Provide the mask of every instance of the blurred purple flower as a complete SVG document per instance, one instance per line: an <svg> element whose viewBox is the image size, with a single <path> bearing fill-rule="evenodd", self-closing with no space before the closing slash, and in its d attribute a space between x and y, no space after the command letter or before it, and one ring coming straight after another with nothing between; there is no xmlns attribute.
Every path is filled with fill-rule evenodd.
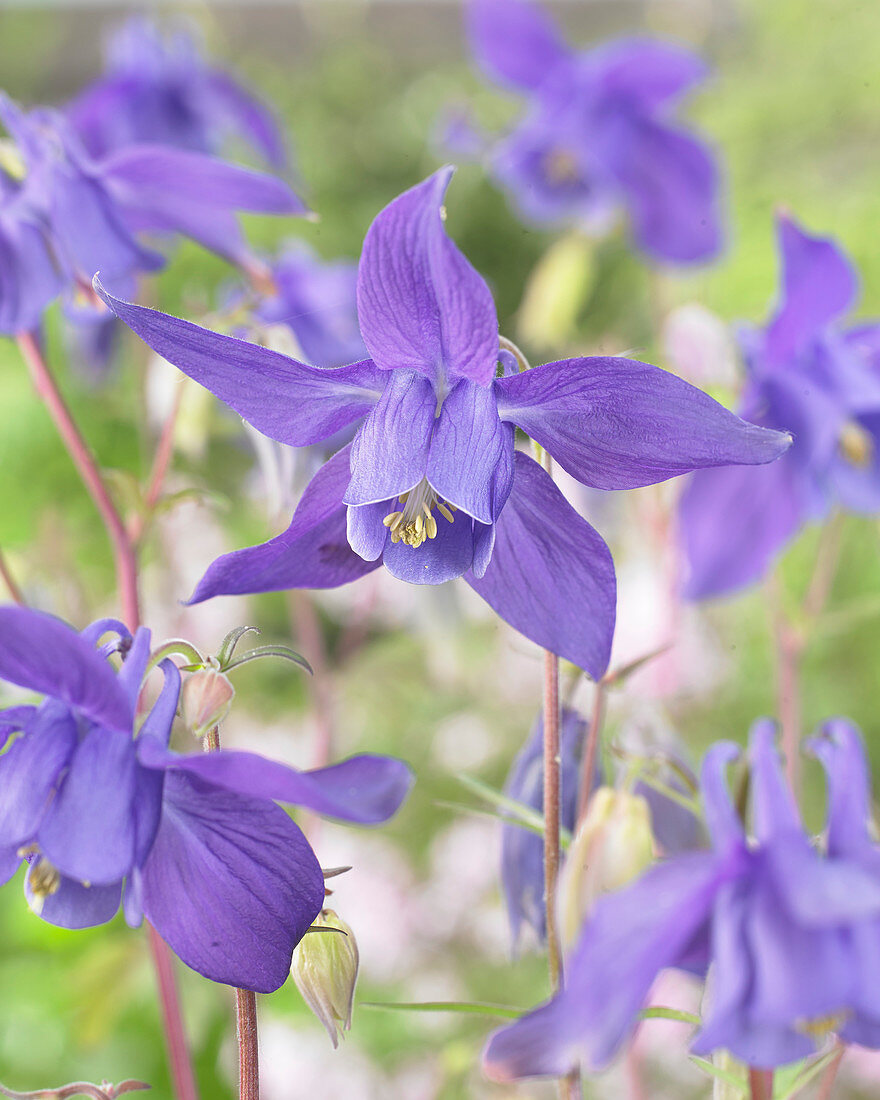
<svg viewBox="0 0 880 1100"><path fill-rule="evenodd" d="M713 964L710 1007L691 1049L704 1054L721 1047L751 1066L770 1067L810 1056L820 1038L846 1021L859 1003L859 982L877 954L868 942L857 943L853 931L880 915L880 882L875 861L820 857L804 832L774 748L774 724L764 719L753 727L750 751L755 842L748 841L724 784L724 766L739 754L735 745L721 742L708 751L703 768L703 798L713 850L679 855L655 866L629 887L598 902L567 965L565 989L550 1002L492 1036L484 1057L489 1074L497 1079L564 1074L581 1060L594 1070L607 1064L631 1033L658 972L670 966L702 973Z"/></svg>
<svg viewBox="0 0 880 1100"><path fill-rule="evenodd" d="M857 278L850 262L830 239L809 236L786 215L776 220L783 278L779 305L764 330L742 332L741 340L748 376L740 413L751 420L794 433L794 444L783 460L764 470L701 471L689 483L682 496L680 515L683 544L689 567L686 595L698 599L732 591L758 580L807 521L824 519L833 503L856 512L877 513L880 505L880 322L843 329L834 324L851 308L857 293Z"/></svg>
<svg viewBox="0 0 880 1100"><path fill-rule="evenodd" d="M531 927L540 943L546 940L546 915L544 903L544 872L543 841L540 835L512 822L502 827L501 879L510 925L513 949L518 950L524 926ZM569 708L563 708L561 715L560 749L561 791L561 825L572 833L575 827L578 801L580 758L587 723L579 713ZM507 796L541 813L543 809L543 718L539 716L524 746L515 759L504 789ZM593 788L599 784L598 775Z"/></svg>
<svg viewBox="0 0 880 1100"><path fill-rule="evenodd" d="M358 326L356 291L357 265L347 260L324 261L303 243L296 243L288 248L269 268L276 293L262 300L255 312L257 317L265 323L286 325L293 333L307 363L320 367L338 367L366 357L367 353Z"/></svg>
<svg viewBox="0 0 880 1100"><path fill-rule="evenodd" d="M133 144L160 144L202 153L220 153L223 139L232 134L250 143L274 169L283 169L288 161L283 134L271 110L227 73L208 64L202 53L200 37L194 28L182 27L165 34L151 19L137 15L116 28L105 45L105 73L84 90L66 109L67 116L89 153L97 159Z"/></svg>
<svg viewBox="0 0 880 1100"><path fill-rule="evenodd" d="M7 180L0 202L0 249L5 236L14 258L1 284L0 319L6 331L5 314L8 310L14 324L33 321L37 303L45 304L51 290L57 293L61 285L51 263L53 259L75 293L91 295L91 277L98 271L121 293L132 293L136 274L163 266L163 256L139 243L138 232L182 234L245 268L251 267L253 261L234 214L239 210L302 214L306 208L286 184L277 179L197 153L152 145L133 145L102 160L92 161L62 117L44 109L24 113L0 92L0 119L18 146L24 174L20 181Z"/></svg>
<svg viewBox="0 0 880 1100"><path fill-rule="evenodd" d="M683 95L707 76L704 64L690 52L675 44L636 38L611 42L586 52L570 50L551 18L527 0L468 0L468 31L474 56L489 77L529 97L523 117L491 153L492 173L509 190L525 219L539 223L575 222L595 231L605 227L621 207L627 211L637 245L657 261L687 263L711 259L721 248L718 171L709 148L674 121L673 113Z"/></svg>
<svg viewBox="0 0 880 1100"><path fill-rule="evenodd" d="M608 490L648 485L707 464L770 462L789 446L787 436L745 423L701 392L662 370L622 358L577 358L544 365L518 375L498 377L499 341L496 312L488 286L444 233L441 204L453 170L446 168L397 198L377 216L366 236L358 273L358 310L361 334L372 358L333 370L316 370L276 352L216 334L164 314L120 301L95 284L104 301L153 349L222 399L259 431L283 444L309 446L362 419L354 441L327 462L307 487L288 530L268 543L224 556L211 566L192 596L194 603L219 594L340 586L384 565L394 576L414 584L438 584L461 575L512 627L597 677L607 668L615 611L615 578L609 550L596 532L577 514L539 464L514 448L514 426L521 427L581 483Z"/></svg>
<svg viewBox="0 0 880 1100"><path fill-rule="evenodd" d="M29 864L25 887L30 905L48 922L73 929L110 921L122 903L127 922L136 927L145 915L185 963L212 980L268 993L285 981L293 949L323 905L324 889L321 869L302 832L274 800L289 802L350 822L369 824L390 818L406 796L413 776L401 761L372 755L356 756L327 768L302 773L248 752L177 754L167 748L180 692L180 673L170 660L161 662L165 686L141 722L137 705L150 654L150 632L142 627L133 637L118 621L100 620L80 634L52 616L21 608L0 607L0 678L47 696L39 707L0 712L0 736L12 742L0 758L0 882L8 881L24 858ZM106 658L114 651L125 655L118 674ZM119 640L94 648L111 631Z"/></svg>

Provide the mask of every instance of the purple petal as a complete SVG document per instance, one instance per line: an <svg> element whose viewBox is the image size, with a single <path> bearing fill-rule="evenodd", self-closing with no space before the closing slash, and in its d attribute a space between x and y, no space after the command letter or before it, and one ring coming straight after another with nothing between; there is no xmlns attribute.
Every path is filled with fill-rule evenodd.
<svg viewBox="0 0 880 1100"><path fill-rule="evenodd" d="M398 759L372 754L354 756L328 767L307 771L300 771L252 753L231 751L184 755L162 750L153 742L139 745L139 760L147 767L191 774L213 785L248 796L288 802L321 814L360 824L374 824L385 821L396 813L411 788L414 778L408 766Z"/></svg>
<svg viewBox="0 0 880 1100"><path fill-rule="evenodd" d="M213 393L259 431L277 441L299 447L318 442L366 415L378 400L386 379L369 360L334 370L313 368L274 351L218 334L177 318L114 298L95 279L95 289L113 312L156 352Z"/></svg>
<svg viewBox="0 0 880 1100"><path fill-rule="evenodd" d="M795 353L824 327L851 307L857 293L857 277L851 263L831 239L809 236L790 218L781 215L777 219L778 245L782 260L782 292L780 305L767 331L767 353L782 363Z"/></svg>
<svg viewBox="0 0 880 1100"><path fill-rule="evenodd" d="M689 571L684 594L691 599L702 599L731 592L757 581L766 574L777 555L805 522L807 506L797 465L787 455L777 462L761 467L726 468L699 471L690 479L680 499L678 524Z"/></svg>
<svg viewBox="0 0 880 1100"><path fill-rule="evenodd" d="M632 218L635 240L641 248L659 260L674 263L704 262L716 256L722 245L722 229L719 208L719 183L716 162L706 145L684 132L645 117L622 116L613 123L617 138L608 146L614 150L608 166L624 194Z"/></svg>
<svg viewBox="0 0 880 1100"><path fill-rule="evenodd" d="M496 310L487 285L445 233L441 212L443 200L453 169L445 168L392 201L374 220L365 238L358 274L358 312L363 339L377 366L386 369L416 370L428 377L442 396L452 381L463 377L486 387L494 376L499 346Z"/></svg>
<svg viewBox="0 0 880 1100"><path fill-rule="evenodd" d="M600 85L605 94L627 100L643 109L653 110L678 97L706 78L708 70L704 61L692 52L672 42L664 42L646 38L633 38L615 42L596 50L594 54Z"/></svg>
<svg viewBox="0 0 880 1100"><path fill-rule="evenodd" d="M135 840L135 863L141 865L147 856L157 833L160 821L164 777L162 773L142 766L139 762L135 774L135 793L133 801ZM164 659L159 666L164 675L164 683L159 696L142 724L136 743L136 750L139 757L149 745L160 752L167 749L180 695L181 677L176 665L168 659Z"/></svg>
<svg viewBox="0 0 880 1100"><path fill-rule="evenodd" d="M108 885L87 886L75 879L62 875L58 891L43 899L40 914L41 919L53 925L71 929L79 929L104 924L112 919L119 908L122 890L121 881ZM25 894L29 904L33 903L33 895L25 879Z"/></svg>
<svg viewBox="0 0 880 1100"><path fill-rule="evenodd" d="M24 705L16 707L7 708L0 712L0 752L4 748L11 735L18 732L27 732L38 712L36 707Z"/></svg>
<svg viewBox="0 0 880 1100"><path fill-rule="evenodd" d="M471 48L475 58L490 78L523 90L535 90L552 70L566 61L571 55L555 22L536 5L524 0L469 0L467 7L467 25Z"/></svg>
<svg viewBox="0 0 880 1100"><path fill-rule="evenodd" d="M398 579L413 584L440 584L463 575L471 568L474 558L474 524L464 512L455 513L451 523L437 511L435 515L437 526L437 537L425 541L418 548L414 548L401 541L394 543L389 536L386 540L382 561L390 573Z"/></svg>
<svg viewBox="0 0 880 1100"><path fill-rule="evenodd" d="M714 848L721 852L742 848L746 841L742 824L731 799L725 776L727 766L739 757L740 753L738 746L731 742L718 742L706 752L701 771L701 787L706 823Z"/></svg>
<svg viewBox="0 0 880 1100"><path fill-rule="evenodd" d="M782 766L776 743L778 734L776 723L767 718L756 721L750 729L749 744L750 779L753 814L753 830L758 841L762 843L770 843L777 837L791 833L798 834L802 832L801 820L793 794L782 771Z"/></svg>
<svg viewBox="0 0 880 1100"><path fill-rule="evenodd" d="M513 480L513 432L499 420L494 389L481 387L462 379L444 400L431 442L427 471L428 481L439 495L485 525L495 521L509 495Z"/></svg>
<svg viewBox="0 0 880 1100"><path fill-rule="evenodd" d="M279 170L285 168L288 158L284 134L273 112L258 98L227 74L218 69L207 74L204 84L205 91L214 102L215 108L221 111L227 118L229 125L261 152L272 166Z"/></svg>
<svg viewBox="0 0 880 1100"><path fill-rule="evenodd" d="M348 506L346 513L346 533L349 544L354 552L366 561L376 561L381 557L388 538L388 529L383 522L383 518L400 507L397 500L388 500L360 506Z"/></svg>
<svg viewBox="0 0 880 1100"><path fill-rule="evenodd" d="M604 489L623 489L653 484L694 469L735 464L763 464L780 456L791 444L791 436L745 422L703 392L670 373L629 359L591 357L551 363L496 382L500 416L518 425L551 453L568 472L588 486Z"/></svg>
<svg viewBox="0 0 880 1100"><path fill-rule="evenodd" d="M690 853L650 869L630 887L599 900L566 967L567 983L563 992L546 1005L492 1036L484 1054L484 1065L492 1079L505 1081L527 1076L561 1076L576 1064L581 1051L591 1069L599 1069L608 1063L637 1022L637 1016L659 971L675 964L706 923L723 870L716 859L705 853Z"/></svg>
<svg viewBox="0 0 880 1100"><path fill-rule="evenodd" d="M166 777L162 824L143 871L144 914L175 952L189 966L211 980L261 992L271 992L280 987L288 976L292 951L322 907L324 896L323 876L317 859L297 826L276 804L213 787L197 778L171 772Z"/></svg>
<svg viewBox="0 0 880 1100"><path fill-rule="evenodd" d="M827 722L822 729L822 735L809 741L809 749L820 760L826 772L828 788L827 831L828 852L831 857L863 854L867 850L873 850L870 829L871 819L870 774L863 741L856 727L846 719L836 718Z"/></svg>
<svg viewBox="0 0 880 1100"><path fill-rule="evenodd" d="M0 211L0 333L12 335L31 330L37 326L45 309L62 289L62 280L49 251L45 229L29 216L12 210Z"/></svg>
<svg viewBox="0 0 880 1100"><path fill-rule="evenodd" d="M290 588L330 588L351 582L378 568L379 562L366 562L349 547L346 530L346 510L341 499L350 479L349 462L350 447L346 447L327 462L318 472L306 488L287 531L264 544L225 555L214 562L199 583L189 603L197 603L217 595L229 595L282 590Z"/></svg>
<svg viewBox="0 0 880 1100"><path fill-rule="evenodd" d="M32 691L47 695L75 707L87 717L111 729L131 731L132 711L112 668L90 645L65 623L47 614L20 607L1 607L0 612L0 678Z"/></svg>
<svg viewBox="0 0 880 1100"><path fill-rule="evenodd" d="M496 524L496 541L492 559L482 580L471 574L465 579L504 620L535 643L576 664L597 680L607 668L615 619L616 589L613 563L608 548L594 529L573 510L551 479L534 461L518 451L515 456L515 476L512 493Z"/></svg>
<svg viewBox="0 0 880 1100"><path fill-rule="evenodd" d="M434 423L437 400L431 385L425 378L414 372L400 370L391 374L382 396L357 433L351 448L351 480L343 499L347 505L365 505L387 500L414 487L424 476L427 464L429 443Z"/></svg>
<svg viewBox="0 0 880 1100"><path fill-rule="evenodd" d="M0 788L4 792L0 804L0 845L3 849L16 848L33 840L59 776L71 757L77 742L77 727L74 719L66 707L53 701L42 706L25 734L16 740L0 757Z"/></svg>
<svg viewBox="0 0 880 1100"><path fill-rule="evenodd" d="M151 633L149 629L140 626L136 632L117 676L117 681L128 698L132 714L135 713L142 685L150 655L151 643Z"/></svg>
<svg viewBox="0 0 880 1100"><path fill-rule="evenodd" d="M122 879L132 867L135 848L135 824L134 799L136 788L136 769L135 746L129 735L94 727L82 739L71 757L68 771L39 828L37 838L48 859L65 874L81 881L107 885Z"/></svg>
<svg viewBox="0 0 880 1100"><path fill-rule="evenodd" d="M5 848L0 848L0 886L5 885L16 873L22 861L22 857L18 854L19 848L16 844L11 847Z"/></svg>

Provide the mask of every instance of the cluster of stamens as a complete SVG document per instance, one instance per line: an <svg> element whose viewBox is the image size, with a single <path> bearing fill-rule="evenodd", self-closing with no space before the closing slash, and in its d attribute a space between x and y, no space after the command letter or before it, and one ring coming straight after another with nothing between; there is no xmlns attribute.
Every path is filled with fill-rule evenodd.
<svg viewBox="0 0 880 1100"><path fill-rule="evenodd" d="M31 844L19 850L17 854L23 858L32 857L27 877L27 882L32 898L30 904L32 909L37 915L41 913L45 899L57 892L60 887L61 881L60 875L56 867L40 853L37 844Z"/></svg>
<svg viewBox="0 0 880 1100"><path fill-rule="evenodd" d="M848 462L859 469L865 469L872 463L874 448L873 441L869 433L857 421L849 420L843 427L840 433L838 442L841 453Z"/></svg>
<svg viewBox="0 0 880 1100"><path fill-rule="evenodd" d="M820 1043L828 1034L838 1032L843 1026L851 1014L846 1010L842 1010L836 1013L830 1013L825 1016L796 1021L795 1029L808 1036Z"/></svg>
<svg viewBox="0 0 880 1100"><path fill-rule="evenodd" d="M438 532L437 522L433 513L434 507L450 523L454 521L455 505L442 503L425 478L413 489L400 495L398 499L404 507L388 514L383 520L384 525L389 528L393 543L403 542L412 548L417 548L428 539L434 539Z"/></svg>

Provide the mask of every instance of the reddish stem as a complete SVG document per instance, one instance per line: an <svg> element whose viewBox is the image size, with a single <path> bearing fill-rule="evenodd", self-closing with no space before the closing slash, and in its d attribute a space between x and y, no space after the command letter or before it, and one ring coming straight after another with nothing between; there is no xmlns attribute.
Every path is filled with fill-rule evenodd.
<svg viewBox="0 0 880 1100"><path fill-rule="evenodd" d="M66 448L98 510L113 545L122 615L128 627L134 631L139 621L139 608L137 562L134 546L104 483L94 457L77 426L33 335L23 332L17 338L18 345L30 372L35 389L51 416Z"/></svg>
<svg viewBox="0 0 880 1100"><path fill-rule="evenodd" d="M749 1067L749 1084L751 1100L772 1100L773 1086L773 1070Z"/></svg>
<svg viewBox="0 0 880 1100"><path fill-rule="evenodd" d="M144 499L144 513L137 517L131 525L130 538L136 543L142 536L145 528L160 498L173 453L175 432L184 390L183 384L176 387L172 405L164 424L157 445Z"/></svg>
<svg viewBox="0 0 880 1100"><path fill-rule="evenodd" d="M146 922L149 943L154 965L162 1011L167 1053L176 1100L198 1100L198 1093L183 1023L170 950L152 925Z"/></svg>
<svg viewBox="0 0 880 1100"><path fill-rule="evenodd" d="M837 1075L839 1069L847 1047L841 1043L834 1057L829 1064L823 1076L817 1096L816 1100L831 1100L832 1095Z"/></svg>
<svg viewBox="0 0 880 1100"><path fill-rule="evenodd" d="M557 991L562 983L561 953L557 927L556 906L557 883L560 861L560 825L561 821L559 669L559 658L548 650L544 652L543 724L544 728L543 755L543 783L545 908L549 974L553 991Z"/></svg>
<svg viewBox="0 0 880 1100"><path fill-rule="evenodd" d="M235 989L237 1033L240 1057L239 1062L239 1090L240 1100L259 1100L259 1064L256 996L249 990Z"/></svg>

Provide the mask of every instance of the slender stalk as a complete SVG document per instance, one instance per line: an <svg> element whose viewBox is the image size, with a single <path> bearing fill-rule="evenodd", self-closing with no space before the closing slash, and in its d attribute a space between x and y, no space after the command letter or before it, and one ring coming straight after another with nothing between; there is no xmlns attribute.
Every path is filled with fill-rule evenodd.
<svg viewBox="0 0 880 1100"><path fill-rule="evenodd" d="M22 591L13 576L1 551L0 552L0 577L3 581L13 602L21 606L25 606L25 600Z"/></svg>
<svg viewBox="0 0 880 1100"><path fill-rule="evenodd" d="M578 827L586 815L595 776L598 751L605 711L605 683L601 680L595 684L592 712L583 753L578 798L577 823Z"/></svg>
<svg viewBox="0 0 880 1100"><path fill-rule="evenodd" d="M153 926L146 922L149 944L155 970L163 1018L166 1046L174 1091L177 1100L198 1100L198 1093L184 1026L176 984L173 960L169 949Z"/></svg>
<svg viewBox="0 0 880 1100"><path fill-rule="evenodd" d="M239 1090L240 1100L259 1100L259 1065L256 996L252 991L235 989L236 1007L237 1035L240 1055L239 1064Z"/></svg>
<svg viewBox="0 0 880 1100"><path fill-rule="evenodd" d="M160 498L173 453L175 432L184 390L182 383L176 388L172 405L164 424L157 445L144 499L144 512L133 521L130 528L130 536L133 542L137 543L143 535L146 526Z"/></svg>
<svg viewBox="0 0 880 1100"><path fill-rule="evenodd" d="M772 1100L773 1086L773 1071L749 1067L749 1082L750 1096L751 1100Z"/></svg>
<svg viewBox="0 0 880 1100"><path fill-rule="evenodd" d="M817 1095L816 1100L831 1100L832 1094L839 1069L847 1047L841 1043L837 1052L825 1071Z"/></svg>
<svg viewBox="0 0 880 1100"><path fill-rule="evenodd" d="M802 723L801 682L801 660L804 646L802 636L787 619L779 607L776 616L777 686L777 712L782 731L782 746L785 757L786 774L792 790L797 797L800 790L800 746Z"/></svg>
<svg viewBox="0 0 880 1100"><path fill-rule="evenodd" d="M251 990L235 989L236 1017L236 1031L239 1050L239 1092L240 1100L259 1100L259 1053L256 996ZM214 726L205 735L204 748L206 752L218 751L220 747L219 726Z"/></svg>
<svg viewBox="0 0 880 1100"><path fill-rule="evenodd" d="M36 392L45 405L76 468L100 515L113 547L122 617L131 631L136 630L140 622L137 551L133 541L111 498L96 462L65 401L33 335L24 332L17 337L17 343L30 373ZM173 959L168 947L153 927L146 921L150 949L156 976L170 1069L176 1100L198 1100L198 1094L175 981Z"/></svg>
<svg viewBox="0 0 880 1100"><path fill-rule="evenodd" d="M544 732L543 755L544 870L545 908L549 975L553 992L557 991L562 983L562 971L561 952L557 926L556 907L557 882L560 863L560 832L561 818L559 672L558 656L545 650L544 659L543 721Z"/></svg>
<svg viewBox="0 0 880 1100"><path fill-rule="evenodd" d="M137 561L134 545L105 485L94 457L78 428L33 335L23 333L18 335L17 342L30 373L35 388L53 420L65 446L98 510L113 545L122 615L130 629L135 629L139 621L139 607Z"/></svg>

